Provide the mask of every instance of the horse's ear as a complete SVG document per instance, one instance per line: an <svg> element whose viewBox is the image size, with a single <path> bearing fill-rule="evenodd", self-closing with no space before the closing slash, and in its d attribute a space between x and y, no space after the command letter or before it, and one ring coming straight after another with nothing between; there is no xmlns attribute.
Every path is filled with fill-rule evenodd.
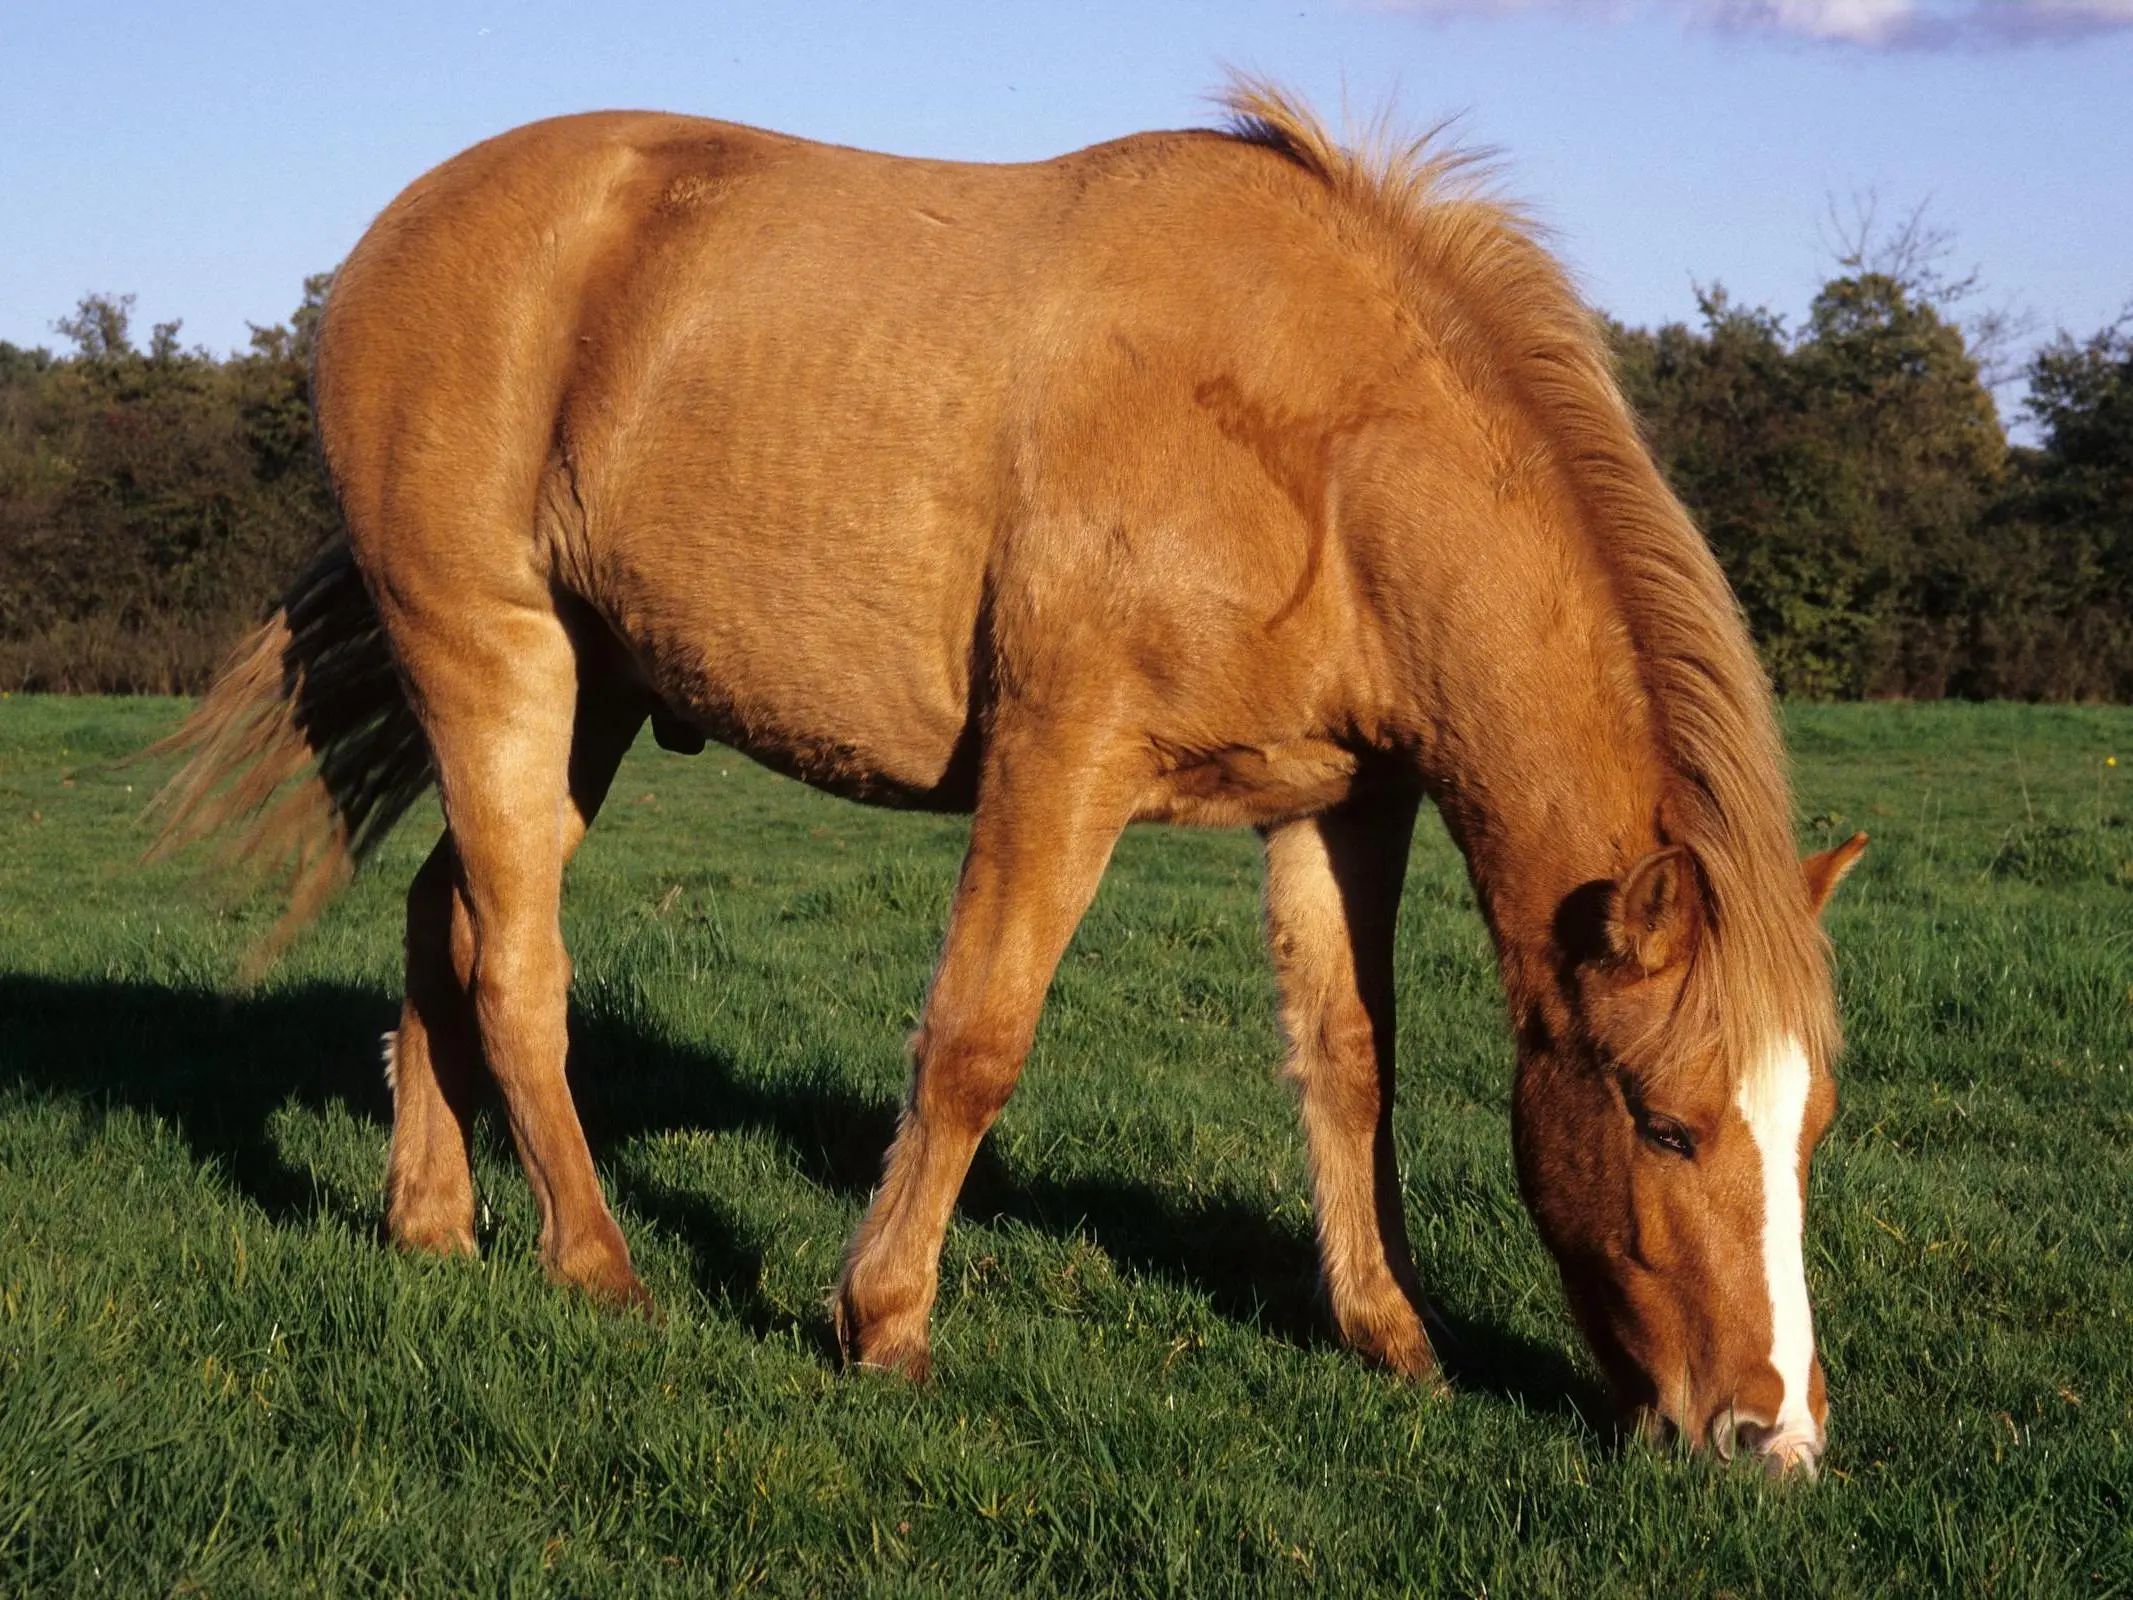
<svg viewBox="0 0 2133 1600"><path fill-rule="evenodd" d="M1606 933L1610 952L1618 959L1650 975L1688 957L1700 927L1701 911L1698 880L1687 849L1677 845L1655 851L1638 862L1617 886L1609 908Z"/></svg>
<svg viewBox="0 0 2133 1600"><path fill-rule="evenodd" d="M1868 834L1861 832L1835 847L1803 858L1801 867L1812 915L1819 916L1836 888L1862 857L1868 842Z"/></svg>

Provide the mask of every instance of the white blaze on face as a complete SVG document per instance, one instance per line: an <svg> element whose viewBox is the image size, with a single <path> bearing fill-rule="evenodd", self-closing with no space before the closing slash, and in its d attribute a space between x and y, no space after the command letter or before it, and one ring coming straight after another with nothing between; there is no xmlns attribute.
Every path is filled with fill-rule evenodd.
<svg viewBox="0 0 2133 1600"><path fill-rule="evenodd" d="M1763 1200L1762 1258L1771 1311L1773 1338L1770 1359L1784 1386L1779 1413L1764 1446L1768 1453L1802 1445L1818 1451L1822 1440L1809 1406L1808 1385L1814 1354L1814 1338L1804 1273L1804 1220L1799 1168L1802 1129L1811 1080L1811 1068L1797 1039L1779 1039L1756 1072L1745 1074L1735 1101L1751 1132L1760 1156Z"/></svg>

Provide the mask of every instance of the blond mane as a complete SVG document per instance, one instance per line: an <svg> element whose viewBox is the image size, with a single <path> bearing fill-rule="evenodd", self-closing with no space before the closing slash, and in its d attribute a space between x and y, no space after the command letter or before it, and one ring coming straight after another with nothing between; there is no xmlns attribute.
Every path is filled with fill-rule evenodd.
<svg viewBox="0 0 2133 1600"><path fill-rule="evenodd" d="M1755 1074L1781 1035L1795 1036L1814 1061L1828 1062L1837 1044L1826 943L1808 905L1792 836L1787 764L1769 687L1728 584L1704 539L1659 474L1615 382L1599 324L1519 209L1482 191L1483 158L1445 145L1442 128L1402 143L1376 124L1355 149L1344 146L1298 101L1265 81L1239 78L1221 96L1231 136L1275 151L1324 183L1349 223L1390 251L1420 316L1462 357L1479 356L1529 416L1568 483L1636 654L1668 772L1663 818L1671 840L1690 849L1706 886L1710 931L1682 993L1690 1035L1715 1036L1736 1073ZM1457 327L1427 310L1455 306Z"/></svg>

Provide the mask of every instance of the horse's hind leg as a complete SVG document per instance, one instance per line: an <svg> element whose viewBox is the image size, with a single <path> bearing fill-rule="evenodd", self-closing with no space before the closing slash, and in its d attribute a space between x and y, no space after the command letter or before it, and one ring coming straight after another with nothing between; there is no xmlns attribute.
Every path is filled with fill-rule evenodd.
<svg viewBox="0 0 2133 1600"><path fill-rule="evenodd" d="M850 1247L833 1305L839 1342L848 1358L922 1379L929 1366L928 1323L946 1226L975 1150L1016 1084L1056 963L1092 897L1131 807L1130 787L1067 755L1055 737L1042 733L998 742L990 754L942 955L914 1043L914 1080L880 1186Z"/></svg>
<svg viewBox="0 0 2133 1600"><path fill-rule="evenodd" d="M474 1042L502 1094L513 1138L541 1212L541 1256L550 1275L609 1299L642 1300L626 1244L606 1208L565 1078L568 963L559 923L561 874L643 716L643 703L581 690L578 650L552 605L468 597L446 628L403 614L393 620L394 637L431 745L449 831L410 897L410 1032L397 1062L392 1232L409 1243L460 1247L471 1240L472 1186L466 1175L466 1123L477 1078Z"/></svg>
<svg viewBox="0 0 2133 1600"><path fill-rule="evenodd" d="M407 895L405 996L400 1026L388 1039L388 1079L395 1106L387 1201L387 1230L401 1248L473 1254L475 1201L469 1158L473 1123L487 1083L471 994L475 935L451 833L441 835ZM583 661L571 750L570 803L563 816L566 859L590 825L643 718L642 698L617 676L591 678Z"/></svg>
<svg viewBox="0 0 2133 1600"><path fill-rule="evenodd" d="M463 895L458 892L458 862L448 833L442 836L414 880L407 895L405 990L400 1026L387 1040L387 1071L394 1116L387 1190L386 1224L394 1242L405 1248L470 1255L474 1250L474 1201L468 1148L484 1079L468 988L472 967L472 929Z"/></svg>
<svg viewBox="0 0 2133 1600"><path fill-rule="evenodd" d="M1391 1128L1394 1088L1393 931L1416 806L1405 799L1355 803L1267 831L1267 922L1289 1048L1288 1072L1300 1085L1325 1286L1342 1339L1352 1347L1409 1376L1425 1376L1436 1364L1419 1312L1423 1303L1406 1236Z"/></svg>

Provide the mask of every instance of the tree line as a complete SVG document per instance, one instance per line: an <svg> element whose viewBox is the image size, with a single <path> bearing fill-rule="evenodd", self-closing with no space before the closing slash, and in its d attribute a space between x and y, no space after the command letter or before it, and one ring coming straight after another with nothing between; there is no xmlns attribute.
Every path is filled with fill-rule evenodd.
<svg viewBox="0 0 2133 1600"><path fill-rule="evenodd" d="M224 359L180 346L178 323L156 324L144 350L133 337L130 296L90 295L54 326L73 346L65 355L0 342L0 689L169 693L201 690L236 640L269 610L305 558L337 528L337 517L315 446L308 387L310 346L329 278L307 279L302 305L288 323L254 330L249 350Z"/></svg>
<svg viewBox="0 0 2133 1600"><path fill-rule="evenodd" d="M1805 698L1938 697L2133 701L2133 317L2080 340L2064 334L2034 352L2023 371L2035 444L2011 444L1980 368L1977 333L1954 313L1968 285L1941 281L1915 251L1877 260L1858 250L1820 291L1801 326L1712 289L1699 293L1699 322L1646 329L1609 325L1624 389L1663 467L1717 550L1780 692ZM90 295L54 326L72 347L60 354L0 342L0 688L124 692L195 692L337 522L314 442L306 374L328 277L318 276L288 323L254 330L249 350L223 358L180 346L178 323L156 325L144 349L133 335L130 297Z"/></svg>
<svg viewBox="0 0 2133 1600"><path fill-rule="evenodd" d="M1664 470L1718 553L1779 691L1803 698L1941 697L2133 701L2133 323L2125 319L2081 342L2062 333L2027 360L2025 408L2038 443L2011 446L1963 330L1927 284L1868 269L1828 281L1796 333L1766 310L1737 306L1716 290L1700 295L1701 325L1614 331L1620 376Z"/></svg>

